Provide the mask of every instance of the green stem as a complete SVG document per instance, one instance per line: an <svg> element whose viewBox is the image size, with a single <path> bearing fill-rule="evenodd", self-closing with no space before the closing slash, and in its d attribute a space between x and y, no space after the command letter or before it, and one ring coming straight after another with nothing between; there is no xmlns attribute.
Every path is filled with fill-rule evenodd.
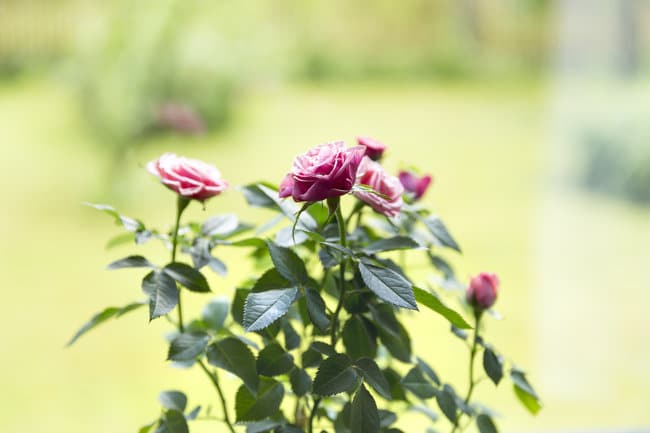
<svg viewBox="0 0 650 433"><path fill-rule="evenodd" d="M309 419L308 428L308 433L313 433L313 424L321 399L318 397L314 399L314 403L311 412Z"/></svg>
<svg viewBox="0 0 650 433"><path fill-rule="evenodd" d="M469 376L469 385L467 393L464 402L465 406L469 404L470 400L476 384L474 377L474 370L475 358L478 348L479 330L481 315L482 314L477 312L475 315L475 325L473 342L470 351ZM464 412L460 411L452 428L451 433L455 433L458 427L463 414Z"/></svg>
<svg viewBox="0 0 650 433"><path fill-rule="evenodd" d="M339 299L332 319L331 330L331 344L334 349L337 341L338 318L343 305L346 287L345 282L345 270L346 260L344 257L339 266ZM342 213L340 205L336 209L336 217L338 224L340 240L341 246L345 247L347 246L345 222Z"/></svg>
<svg viewBox="0 0 650 433"><path fill-rule="evenodd" d="M190 200L180 196L178 196L177 203L177 207L176 218L173 232L172 237L172 242L171 261L173 264L176 260L176 255L178 239L178 235L180 224L181 215L187 206L189 204ZM181 295L181 290L182 289L178 288L178 306L177 306L179 322L178 321L179 330L182 334L184 332L184 328L182 312Z"/></svg>
<svg viewBox="0 0 650 433"><path fill-rule="evenodd" d="M221 404L224 416L224 422L227 426L231 433L236 433L228 415L227 407L224 395L219 383L217 373L216 371L212 372L206 367L202 360L198 360L197 362L205 373L210 379L214 386L218 394Z"/></svg>

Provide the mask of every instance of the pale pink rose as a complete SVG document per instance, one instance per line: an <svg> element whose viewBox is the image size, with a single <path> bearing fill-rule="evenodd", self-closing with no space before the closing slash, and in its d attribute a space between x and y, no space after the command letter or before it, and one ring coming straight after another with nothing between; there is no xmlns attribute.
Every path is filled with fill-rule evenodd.
<svg viewBox="0 0 650 433"><path fill-rule="evenodd" d="M293 162L292 170L283 180L280 187L279 196L284 197L292 196L296 202L314 202L343 195L350 192L355 182L358 168L365 151L362 146L346 148L344 142L340 141L317 146L305 153L296 157Z"/></svg>
<svg viewBox="0 0 650 433"><path fill-rule="evenodd" d="M393 217L399 214L403 203L402 196L404 189L398 178L394 176L388 175L381 165L366 156L362 161L359 168L357 179L357 184L367 185L382 195L367 191L357 191L353 194L361 200L372 207L376 211L388 217Z"/></svg>
<svg viewBox="0 0 650 433"><path fill-rule="evenodd" d="M468 303L480 311L488 309L495 303L497 296L499 284L499 279L497 274L483 272L472 278L466 293L466 298Z"/></svg>
<svg viewBox="0 0 650 433"><path fill-rule="evenodd" d="M384 152L387 147L386 145L370 137L357 137L358 144L364 146L366 149L366 156L375 161L380 160Z"/></svg>
<svg viewBox="0 0 650 433"><path fill-rule="evenodd" d="M182 197L203 201L219 194L228 188L229 184L225 180L221 179L221 174L217 168L202 161L178 156L172 153L165 153L156 160L152 161L147 164L147 170L152 174L158 177L165 186L174 191Z"/></svg>

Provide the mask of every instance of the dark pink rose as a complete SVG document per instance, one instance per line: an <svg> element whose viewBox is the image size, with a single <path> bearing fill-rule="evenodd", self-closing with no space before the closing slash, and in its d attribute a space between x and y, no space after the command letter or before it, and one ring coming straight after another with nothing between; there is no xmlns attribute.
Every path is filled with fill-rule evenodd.
<svg viewBox="0 0 650 433"><path fill-rule="evenodd" d="M403 203L402 197L404 190L402 185L397 177L388 175L380 164L365 156L360 165L357 177L357 183L371 187L381 195L368 191L357 191L353 194L361 200L372 207L376 211L388 217L393 217L399 214Z"/></svg>
<svg viewBox="0 0 650 433"><path fill-rule="evenodd" d="M225 180L221 179L221 174L217 168L202 161L181 157L171 153L165 153L159 159L147 163L147 170L152 174L158 177L164 185L181 196L190 199L202 201L219 194L228 188L229 184Z"/></svg>
<svg viewBox="0 0 650 433"><path fill-rule="evenodd" d="M287 197L291 195L296 202L314 202L343 195L350 192L355 183L358 168L365 151L362 146L346 148L344 142L340 141L317 146L305 153L296 157L293 162L292 171L283 179L279 193L280 197Z"/></svg>
<svg viewBox="0 0 650 433"><path fill-rule="evenodd" d="M386 145L372 138L368 137L357 137L358 144L365 147L366 151L365 155L372 159L376 161L382 158L383 153L387 147Z"/></svg>
<svg viewBox="0 0 650 433"><path fill-rule="evenodd" d="M429 175L426 175L419 177L414 173L410 171L400 171L398 176L401 183L406 191L412 195L415 200L419 199L424 195L428 188L433 178Z"/></svg>
<svg viewBox="0 0 650 433"><path fill-rule="evenodd" d="M490 308L496 301L499 284L499 279L496 274L483 272L472 278L466 293L466 299L469 304L482 311Z"/></svg>

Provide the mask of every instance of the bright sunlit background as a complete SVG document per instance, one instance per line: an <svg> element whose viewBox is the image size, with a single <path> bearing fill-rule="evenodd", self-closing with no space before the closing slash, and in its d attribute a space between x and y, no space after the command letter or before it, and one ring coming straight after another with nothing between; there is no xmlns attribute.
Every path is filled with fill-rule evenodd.
<svg viewBox="0 0 650 433"><path fill-rule="evenodd" d="M162 319L148 324L145 310L102 326L69 350L63 347L73 332L97 310L141 298L138 271L107 272L104 265L133 251L131 246L105 250L106 240L120 231L108 217L80 204L85 201L111 203L124 213L166 230L173 218L174 196L143 170L143 164L167 150L213 162L234 186L265 178L279 183L294 155L324 141L370 135L388 144L387 168L415 165L436 178L425 200L446 220L465 252L454 260L463 278L483 270L498 272L503 284L498 306L503 321L490 320L488 331L497 347L528 371L545 407L534 419L517 402L507 383L495 388L484 382L477 395L503 414L497 420L503 432L604 431L650 427L650 286L647 274L650 246L650 2L642 0L249 0L0 0L0 137L3 202L0 224L3 296L0 323L2 338L0 432L108 433L132 432L158 415L157 391L176 388L188 391L196 405L211 401L214 395L199 373L166 367L163 334L170 329ZM465 388L466 351L440 318L423 314L410 320L415 345L446 379ZM208 203L205 213L193 204L187 217L234 211L261 222L265 215L247 208L236 189ZM227 258L232 276L209 281L217 294L228 294L242 277L236 256ZM408 417L404 431L424 431L423 419ZM161 261L166 252L149 244L140 251ZM193 424L194 432L217 431L221 426L206 422ZM197 307L208 299L199 295L188 297L188 308Z"/></svg>

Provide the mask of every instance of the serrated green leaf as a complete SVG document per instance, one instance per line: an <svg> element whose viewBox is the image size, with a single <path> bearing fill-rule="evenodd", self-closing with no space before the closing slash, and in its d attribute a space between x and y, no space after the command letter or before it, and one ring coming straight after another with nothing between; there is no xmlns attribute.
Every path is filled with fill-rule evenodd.
<svg viewBox="0 0 650 433"><path fill-rule="evenodd" d="M149 295L149 299L150 321L169 312L178 304L178 289L176 283L171 277L164 273L159 271L152 271L142 280L142 290Z"/></svg>
<svg viewBox="0 0 650 433"><path fill-rule="evenodd" d="M190 333L184 333L177 336L173 339L170 345L167 359L173 361L178 361L180 362L193 360L204 352L210 337L205 332L192 332Z"/></svg>
<svg viewBox="0 0 650 433"><path fill-rule="evenodd" d="M388 251L408 249L417 249L421 248L420 244L410 237L404 236L395 236L393 237L379 240L372 243L362 249L366 254L373 254Z"/></svg>
<svg viewBox="0 0 650 433"><path fill-rule="evenodd" d="M96 314L77 331L67 344L66 346L70 346L75 343L78 339L86 333L102 323L114 317L119 317L144 305L143 303L132 303L122 307L109 307Z"/></svg>
<svg viewBox="0 0 650 433"><path fill-rule="evenodd" d="M311 343L310 348L312 348L323 355L330 356L336 355L336 351L334 349L331 345L321 341L315 341Z"/></svg>
<svg viewBox="0 0 650 433"><path fill-rule="evenodd" d="M255 358L252 352L243 342L238 339L233 337L229 337L209 345L207 351L207 357L209 364L227 371L237 376L241 379L251 392L256 392L258 387L258 377Z"/></svg>
<svg viewBox="0 0 650 433"><path fill-rule="evenodd" d="M163 272L182 285L192 291L197 292L210 292L210 288L206 279L201 273L185 263L175 262L167 265L163 268Z"/></svg>
<svg viewBox="0 0 650 433"><path fill-rule="evenodd" d="M294 368L290 374L290 382L293 392L298 396L302 396L311 390L312 385L312 381L310 376L304 369L298 368Z"/></svg>
<svg viewBox="0 0 650 433"><path fill-rule="evenodd" d="M281 325L282 331L284 335L285 345L286 350L289 351L293 350L299 347L301 342L301 337L296 331L291 324L290 320L282 319Z"/></svg>
<svg viewBox="0 0 650 433"><path fill-rule="evenodd" d="M391 400L392 398L390 386L386 378L374 360L370 358L364 357L355 361L355 365L359 370L365 382L369 384L376 392L387 400Z"/></svg>
<svg viewBox="0 0 650 433"><path fill-rule="evenodd" d="M358 376L356 372L352 367L352 362L345 354L334 354L321 362L313 383L313 387L314 393L325 396L329 396L348 391L354 387L357 381Z"/></svg>
<svg viewBox="0 0 650 433"><path fill-rule="evenodd" d="M352 315L346 322L341 333L346 352L352 359L358 359L364 357L375 358L377 351L377 344L374 336L371 334L363 320L358 315Z"/></svg>
<svg viewBox="0 0 650 433"><path fill-rule="evenodd" d="M264 272L260 277L255 283L251 291L257 293L266 291L271 290L284 289L294 287L292 283L280 274L276 268L271 268Z"/></svg>
<svg viewBox="0 0 650 433"><path fill-rule="evenodd" d="M202 310L202 319L211 329L218 330L222 328L228 314L230 306L228 299L221 297L214 299L204 306Z"/></svg>
<svg viewBox="0 0 650 433"><path fill-rule="evenodd" d="M440 218L436 216L430 216L423 219L422 220L431 233L434 237L438 244L455 250L459 252L462 252L459 246L448 230L447 228Z"/></svg>
<svg viewBox="0 0 650 433"><path fill-rule="evenodd" d="M476 423L480 433L498 433L498 430L491 417L485 414L479 414L476 418Z"/></svg>
<svg viewBox="0 0 650 433"><path fill-rule="evenodd" d="M399 274L391 269L374 265L373 264L361 262L359 265L359 270L363 280L370 290L383 300L391 304L396 306L414 310L418 310L413 291L413 287L409 281Z"/></svg>
<svg viewBox="0 0 650 433"><path fill-rule="evenodd" d="M245 301L243 320L243 325L247 331L257 331L265 328L284 315L296 298L298 292L296 288L278 290L271 290L259 293L249 293Z"/></svg>
<svg viewBox="0 0 650 433"><path fill-rule="evenodd" d="M272 379L261 377L257 393L255 396L246 386L241 386L236 394L235 403L236 418L237 422L259 421L272 416L278 411L284 395L284 388L282 384Z"/></svg>
<svg viewBox="0 0 650 433"><path fill-rule="evenodd" d="M277 270L283 277L297 285L301 285L307 281L308 277L304 262L294 251L288 248L281 247L273 242L271 241L267 241L267 246L274 265Z"/></svg>
<svg viewBox="0 0 650 433"><path fill-rule="evenodd" d="M412 353L410 336L405 328L397 321L397 334L393 333L382 327L378 327L379 334L379 338L382 343L395 358L404 362L410 362Z"/></svg>
<svg viewBox="0 0 650 433"><path fill-rule="evenodd" d="M168 409L172 409L176 410L180 412L184 412L187 405L187 396L182 392L174 390L170 390L168 391L164 391L160 393L158 398L163 408Z"/></svg>
<svg viewBox="0 0 650 433"><path fill-rule="evenodd" d="M155 269L157 267L151 263L145 258L139 255L132 255L113 262L108 265L106 269L113 270L127 268L142 268L142 267Z"/></svg>
<svg viewBox="0 0 650 433"><path fill-rule="evenodd" d="M303 352L301 356L301 360L303 368L315 367L319 366L323 358L321 353L317 351L310 347L307 351Z"/></svg>
<svg viewBox="0 0 650 433"><path fill-rule="evenodd" d="M330 324L330 320L326 313L326 306L324 301L320 294L314 288L305 288L305 296L308 313L310 319L315 326L322 331L326 330Z"/></svg>
<svg viewBox="0 0 650 433"><path fill-rule="evenodd" d="M271 343L259 352L257 362L257 370L259 374L269 377L287 373L294 367L293 356L285 351L278 343Z"/></svg>
<svg viewBox="0 0 650 433"><path fill-rule="evenodd" d="M443 413L452 424L456 424L457 414L457 406L455 396L449 388L445 387L441 391L437 393L436 398L438 405Z"/></svg>
<svg viewBox="0 0 650 433"><path fill-rule="evenodd" d="M488 376L493 382L496 385L498 385L503 376L503 360L501 356L497 354L490 348L486 347L484 351L483 358L483 363L484 369Z"/></svg>
<svg viewBox="0 0 650 433"><path fill-rule="evenodd" d="M235 290L231 306L231 314L236 323L243 326L243 319L245 303L247 297L250 292L251 291L247 289L239 288Z"/></svg>
<svg viewBox="0 0 650 433"><path fill-rule="evenodd" d="M426 291L418 287L413 287L416 301L444 317L451 323L458 328L463 329L472 329L472 328L459 313L448 307L438 298L438 296L431 292Z"/></svg>
<svg viewBox="0 0 650 433"><path fill-rule="evenodd" d="M373 397L367 390L364 385L361 385L356 393L351 405L350 429L352 433L379 433L380 429L380 422L379 415L376 404Z"/></svg>
<svg viewBox="0 0 650 433"><path fill-rule="evenodd" d="M418 367L413 367L401 381L403 386L421 399L428 399L436 396L437 392L434 386L426 380L420 368Z"/></svg>

